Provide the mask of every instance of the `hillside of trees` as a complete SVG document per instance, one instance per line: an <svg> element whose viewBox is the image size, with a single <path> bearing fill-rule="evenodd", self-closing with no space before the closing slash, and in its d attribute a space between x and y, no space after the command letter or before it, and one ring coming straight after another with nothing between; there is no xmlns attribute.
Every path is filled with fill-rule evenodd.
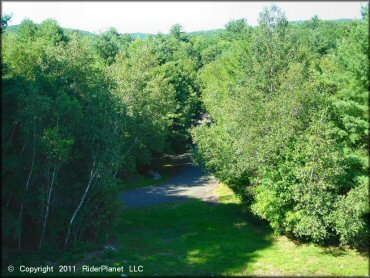
<svg viewBox="0 0 370 278"><path fill-rule="evenodd" d="M250 27L244 19L230 21L223 30L210 34L201 32L185 33L181 25L175 23L169 33L139 38L119 33L113 28L99 35L84 36L80 32L64 30L55 20L49 19L39 24L27 19L22 22L16 32L7 32L8 17L1 18L2 36L2 227L3 257L25 252L38 252L45 249L74 248L79 241L100 242L107 237L119 211L117 196L120 181L151 165L153 160L165 153L181 153L191 148L196 162L236 192L248 210L268 222L276 233L285 234L298 240L366 248L368 244L369 195L368 190L368 90L369 86L368 7L362 9L362 19L349 22L321 20L317 17L299 24L290 24L281 10L274 5L261 11L257 27Z"/></svg>
<svg viewBox="0 0 370 278"><path fill-rule="evenodd" d="M224 31L224 29L211 29L213 30L197 31L188 32L189 35L204 35L207 37L215 35L220 35L218 34ZM63 32L67 33L78 32L82 35L93 36L97 34L88 31L70 28L68 28L62 27L63 31ZM126 35L130 35L134 38L139 38L143 39L149 36L155 36L156 34L145 33L139 32L136 32L132 33L125 33ZM15 24L17 25L11 25L7 26L7 32L18 32L20 28L20 24ZM337 22L345 22L349 23L349 22L353 21L353 19L347 18L343 18L339 19L335 19L330 21ZM294 25L295 24L306 24L309 22L306 20L300 20L296 21L290 21L289 23Z"/></svg>

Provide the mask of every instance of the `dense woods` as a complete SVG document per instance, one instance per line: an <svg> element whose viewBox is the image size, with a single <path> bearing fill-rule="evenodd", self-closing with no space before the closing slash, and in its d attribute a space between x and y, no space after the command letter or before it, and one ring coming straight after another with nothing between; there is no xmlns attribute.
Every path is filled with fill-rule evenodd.
<svg viewBox="0 0 370 278"><path fill-rule="evenodd" d="M238 38L215 60L204 67L199 74L202 85L202 100L211 120L210 124L203 124L193 129L195 149L200 161L221 180L229 185L243 198L244 202L253 213L268 221L276 232L284 233L297 238L322 243L339 243L360 246L367 246L369 205L368 194L368 67L369 63L368 40L368 11L363 9L363 19L346 24L320 21L316 16L310 21L302 24L290 26L282 12L276 6L263 11L260 15L259 24L250 34ZM248 26L244 26L242 30L248 34Z"/></svg>
<svg viewBox="0 0 370 278"><path fill-rule="evenodd" d="M52 19L37 24L26 18L15 33L6 31L8 17L2 18L2 201L3 247L7 254L57 248L72 248L80 241L102 242L107 239L119 209L118 193L120 180L130 176L151 164L153 159L164 153L180 153L192 148L196 162L234 190L242 199L247 209L269 222L274 231L302 240L320 243L342 244L363 248L368 245L369 196L368 191L368 90L369 86L368 13L367 7L363 9L363 19L349 22L323 21L316 17L301 23L289 23L279 7L272 6L261 11L257 28L250 26L243 19L227 22L225 29L215 32L185 33L179 24L173 25L168 34L151 35L141 39L112 29L97 35L85 35L76 31L66 31Z"/></svg>

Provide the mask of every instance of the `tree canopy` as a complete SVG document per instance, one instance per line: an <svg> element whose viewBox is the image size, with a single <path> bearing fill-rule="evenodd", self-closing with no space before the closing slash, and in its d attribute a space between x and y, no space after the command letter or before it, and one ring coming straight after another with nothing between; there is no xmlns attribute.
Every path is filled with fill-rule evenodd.
<svg viewBox="0 0 370 278"><path fill-rule="evenodd" d="M23 20L17 32L6 32L10 16L1 18L2 44L2 196L3 240L5 249L21 252L59 247L71 248L80 240L97 242L109 233L109 223L114 223L119 205L116 195L122 178L127 178L153 163L154 159L165 153L180 153L192 148L194 160L236 192L247 209L270 224L274 231L302 240L320 243L345 244L360 248L367 247L369 206L368 199L368 96L369 80L368 9L362 10L363 18L349 22L326 21L315 17L301 24L289 23L284 13L276 6L269 6L260 13L257 27L251 27L244 18L230 21L223 30L213 33L186 33L180 24L173 25L168 33L138 38L122 33L113 28L97 35L85 36L78 32L67 32L52 18L37 24L28 19Z"/></svg>

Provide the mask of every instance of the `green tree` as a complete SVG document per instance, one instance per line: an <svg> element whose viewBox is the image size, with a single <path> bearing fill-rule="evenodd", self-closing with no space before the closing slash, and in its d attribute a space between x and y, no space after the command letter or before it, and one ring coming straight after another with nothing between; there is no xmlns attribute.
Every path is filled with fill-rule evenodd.
<svg viewBox="0 0 370 278"><path fill-rule="evenodd" d="M98 36L95 40L95 48L99 56L109 65L110 65L114 62L117 55L121 49L127 49L128 45L132 42L133 38L129 35L123 35L119 34L117 30L111 27L108 31L104 32Z"/></svg>
<svg viewBox="0 0 370 278"><path fill-rule="evenodd" d="M202 164L219 179L230 186L253 212L270 223L276 232L284 233L297 238L323 243L338 243L361 247L366 246L367 220L369 210L364 187L368 171L368 163L365 158L368 145L367 123L368 117L366 88L368 88L368 49L366 20L355 22L349 26L322 22L314 18L312 26L301 25L289 26L284 15L276 6L264 9L259 18L259 26L253 30L252 35L233 41L228 50L203 68L200 74L203 102L209 117L192 130L193 141L196 145L194 150L198 163ZM361 194L365 194L355 205L353 200ZM312 39L316 37L323 42L322 47ZM300 39L298 35L307 31L308 35ZM343 41L331 43L333 37ZM329 30L334 30L333 34L328 34Z"/></svg>
<svg viewBox="0 0 370 278"><path fill-rule="evenodd" d="M226 40L231 41L238 40L242 39L251 35L251 29L248 25L246 20L242 18L243 19L232 20L228 22L225 26L225 30L226 29L224 33L221 33L221 37Z"/></svg>
<svg viewBox="0 0 370 278"><path fill-rule="evenodd" d="M7 27L9 22L11 21L11 16L6 14L5 15L1 17L1 33L3 33Z"/></svg>
<svg viewBox="0 0 370 278"><path fill-rule="evenodd" d="M187 42L188 41L188 37L184 31L182 25L178 24L174 24L170 29L170 35L174 37L175 38L179 41L183 41Z"/></svg>

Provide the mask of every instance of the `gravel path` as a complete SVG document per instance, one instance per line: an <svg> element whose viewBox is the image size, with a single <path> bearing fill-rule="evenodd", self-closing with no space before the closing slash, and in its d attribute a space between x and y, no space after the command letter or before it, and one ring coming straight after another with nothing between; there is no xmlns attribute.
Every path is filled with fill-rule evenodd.
<svg viewBox="0 0 370 278"><path fill-rule="evenodd" d="M194 199L200 199L209 202L217 202L217 196L215 190L217 186L217 182L214 178L209 176L201 170L201 168L192 165L190 155L188 154L184 154L174 158L174 162L176 169L176 174L165 183L164 184L151 186L125 191L121 193L121 198L127 208L135 208L164 203L168 202Z"/></svg>

